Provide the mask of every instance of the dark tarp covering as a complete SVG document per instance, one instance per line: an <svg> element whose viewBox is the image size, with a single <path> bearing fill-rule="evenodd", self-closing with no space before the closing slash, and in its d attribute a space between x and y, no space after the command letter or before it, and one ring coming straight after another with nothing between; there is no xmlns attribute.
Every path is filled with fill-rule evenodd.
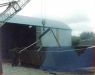
<svg viewBox="0 0 95 75"><path fill-rule="evenodd" d="M46 51L46 56L45 60L41 66L40 69L46 70L52 72L52 71L61 72L90 72L87 70L81 68L90 67L94 66L94 50L91 48L86 48L84 52L80 55L77 54L77 53L73 48L69 47L60 47L58 48L47 48Z"/></svg>

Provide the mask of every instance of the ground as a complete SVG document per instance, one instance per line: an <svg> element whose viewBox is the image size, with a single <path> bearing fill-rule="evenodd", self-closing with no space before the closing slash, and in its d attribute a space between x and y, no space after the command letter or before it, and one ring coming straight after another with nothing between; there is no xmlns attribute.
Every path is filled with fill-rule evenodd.
<svg viewBox="0 0 95 75"><path fill-rule="evenodd" d="M62 73L50 74L49 72L38 69L25 67L19 66L13 67L12 68L11 63L7 62L5 63L4 61L3 66L3 75L95 75L95 74L91 73L87 74L75 73Z"/></svg>

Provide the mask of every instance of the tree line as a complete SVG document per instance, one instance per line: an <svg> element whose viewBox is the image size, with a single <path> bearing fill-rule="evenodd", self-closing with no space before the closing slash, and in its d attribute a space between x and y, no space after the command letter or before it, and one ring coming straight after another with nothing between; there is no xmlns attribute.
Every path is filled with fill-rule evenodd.
<svg viewBox="0 0 95 75"><path fill-rule="evenodd" d="M92 32L83 32L78 36L72 36L72 46L77 46L82 44L80 43L85 43L87 46L88 40L90 43L90 41L94 42L94 36L95 34Z"/></svg>

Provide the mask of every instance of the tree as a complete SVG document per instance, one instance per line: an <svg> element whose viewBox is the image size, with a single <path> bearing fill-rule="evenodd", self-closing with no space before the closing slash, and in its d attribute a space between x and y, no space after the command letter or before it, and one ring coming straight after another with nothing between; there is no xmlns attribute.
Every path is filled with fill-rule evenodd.
<svg viewBox="0 0 95 75"><path fill-rule="evenodd" d="M94 33L92 32L82 32L80 35L80 39L82 40L94 38Z"/></svg>
<svg viewBox="0 0 95 75"><path fill-rule="evenodd" d="M86 45L92 42L93 44L92 40L93 42L94 37L94 33L92 32L83 32L79 35L81 36L72 36L72 46L76 46L84 44L85 45Z"/></svg>
<svg viewBox="0 0 95 75"><path fill-rule="evenodd" d="M79 45L80 37L76 36L72 36L72 46L75 46Z"/></svg>

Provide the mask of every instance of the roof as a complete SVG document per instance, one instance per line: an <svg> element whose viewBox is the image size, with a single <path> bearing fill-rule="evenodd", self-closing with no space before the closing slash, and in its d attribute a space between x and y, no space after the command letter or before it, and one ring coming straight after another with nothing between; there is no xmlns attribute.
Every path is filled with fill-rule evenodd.
<svg viewBox="0 0 95 75"><path fill-rule="evenodd" d="M42 19L41 18L27 17L28 16L15 15L15 16L8 21L8 22L13 23L21 24L28 25L39 26L43 26L42 21ZM70 29L71 30L69 26L64 23L59 21L51 20L46 19L46 23L45 26L48 27L58 28L65 29Z"/></svg>

